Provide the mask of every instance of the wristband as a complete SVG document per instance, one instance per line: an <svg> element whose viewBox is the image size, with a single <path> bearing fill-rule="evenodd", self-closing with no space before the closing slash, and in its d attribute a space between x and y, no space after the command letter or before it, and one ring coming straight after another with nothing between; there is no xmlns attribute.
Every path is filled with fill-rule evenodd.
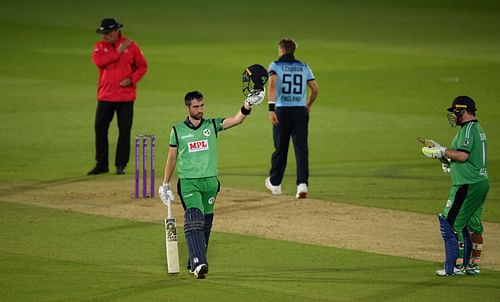
<svg viewBox="0 0 500 302"><path fill-rule="evenodd" d="M247 114L248 116L251 112L251 109L246 109L243 105L240 110L241 113L246 116Z"/></svg>
<svg viewBox="0 0 500 302"><path fill-rule="evenodd" d="M269 108L269 112L270 111L274 112L275 110L275 103L270 103L268 104Z"/></svg>

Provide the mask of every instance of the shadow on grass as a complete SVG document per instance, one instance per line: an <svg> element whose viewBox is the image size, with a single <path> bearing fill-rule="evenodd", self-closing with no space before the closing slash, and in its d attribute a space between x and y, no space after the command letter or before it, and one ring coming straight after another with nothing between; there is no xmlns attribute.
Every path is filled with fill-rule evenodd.
<svg viewBox="0 0 500 302"><path fill-rule="evenodd" d="M423 181L436 180L440 180L443 178L439 176L431 176L427 175L423 176L417 176L403 175L396 173L392 170L385 170L383 171L375 171L369 174L364 174L360 173L356 174L336 172L320 173L311 173L310 176L312 178L316 177L319 178L339 177L346 178L374 178L407 180L419 180ZM229 176L246 177L250 176L255 177L260 177L264 180L268 175L263 173L255 172L221 172L218 176ZM284 177L293 177L296 175L291 173L285 173Z"/></svg>
<svg viewBox="0 0 500 302"><path fill-rule="evenodd" d="M146 222L145 222L129 221L129 222L114 226L96 229L93 230L87 233L103 233L119 231L125 230L129 230L145 228L157 228L158 226L159 225Z"/></svg>
<svg viewBox="0 0 500 302"><path fill-rule="evenodd" d="M55 179L45 181L28 183L6 185L0 189L0 197L4 197L16 194L20 191L34 191L47 188L52 187L69 184L89 181L95 179L94 177L82 176L78 176L76 177L71 177Z"/></svg>
<svg viewBox="0 0 500 302"><path fill-rule="evenodd" d="M434 275L434 265L409 265L388 267L387 265L381 266L346 268L340 268L336 267L310 270L302 269L282 269L273 272L265 271L227 272L218 272L210 276L217 280L231 283L266 282L282 282L286 283L295 282L303 284L312 283L312 284L323 283L339 284L343 283L365 285L380 285L401 286L406 292L407 288L441 286L455 287L459 283L460 287L470 290L475 290L479 289L488 290L500 290L496 284L490 284L486 282L468 282L480 279L475 276L465 276L439 277ZM491 277L495 279L496 272L492 275L487 272L484 277L491 281ZM423 274L419 274L420 271L428 267Z"/></svg>

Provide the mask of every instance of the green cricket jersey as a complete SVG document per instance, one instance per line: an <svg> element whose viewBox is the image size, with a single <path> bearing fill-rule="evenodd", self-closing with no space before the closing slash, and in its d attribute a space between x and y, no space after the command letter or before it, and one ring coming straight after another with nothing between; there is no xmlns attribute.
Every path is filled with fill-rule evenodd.
<svg viewBox="0 0 500 302"><path fill-rule="evenodd" d="M177 174L180 179L186 179L212 177L217 175L217 133L223 130L223 118L214 118L212 119L202 119L198 127L194 127L188 119L181 123L174 125L171 131L169 143L171 147L177 147Z"/></svg>
<svg viewBox="0 0 500 302"><path fill-rule="evenodd" d="M487 146L486 136L484 131L481 127L477 120L473 120L461 125L461 129L454 138L451 145L451 149L465 152L469 154L468 158L465 162L455 161L451 161L451 174L452 184L455 185L471 184L480 182L488 179L487 172L486 150Z"/></svg>

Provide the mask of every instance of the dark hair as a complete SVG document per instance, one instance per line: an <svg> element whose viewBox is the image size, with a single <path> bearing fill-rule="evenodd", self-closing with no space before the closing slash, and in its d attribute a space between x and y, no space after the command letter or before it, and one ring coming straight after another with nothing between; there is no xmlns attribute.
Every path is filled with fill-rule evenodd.
<svg viewBox="0 0 500 302"><path fill-rule="evenodd" d="M296 41L290 38L282 38L284 39L280 40L278 44L280 48L282 48L285 52L285 54L294 54L296 47L297 49L297 45Z"/></svg>
<svg viewBox="0 0 500 302"><path fill-rule="evenodd" d="M202 100L203 98L203 96L201 92L197 91L191 91L186 94L184 100L185 100L185 104L186 106L190 106L191 105L191 101L194 99Z"/></svg>

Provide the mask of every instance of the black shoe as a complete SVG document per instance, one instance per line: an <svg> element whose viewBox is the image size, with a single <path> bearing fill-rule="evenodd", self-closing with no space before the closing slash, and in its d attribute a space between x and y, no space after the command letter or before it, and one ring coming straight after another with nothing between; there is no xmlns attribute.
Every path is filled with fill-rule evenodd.
<svg viewBox="0 0 500 302"><path fill-rule="evenodd" d="M208 266L205 264L200 264L192 272L190 272L194 274L195 278L200 279L205 279L208 272Z"/></svg>
<svg viewBox="0 0 500 302"><path fill-rule="evenodd" d="M92 170L87 173L87 175L95 175L109 172L109 169L106 167L95 166Z"/></svg>
<svg viewBox="0 0 500 302"><path fill-rule="evenodd" d="M125 167L121 166L118 166L116 169L116 174L119 175L124 175L125 173Z"/></svg>

